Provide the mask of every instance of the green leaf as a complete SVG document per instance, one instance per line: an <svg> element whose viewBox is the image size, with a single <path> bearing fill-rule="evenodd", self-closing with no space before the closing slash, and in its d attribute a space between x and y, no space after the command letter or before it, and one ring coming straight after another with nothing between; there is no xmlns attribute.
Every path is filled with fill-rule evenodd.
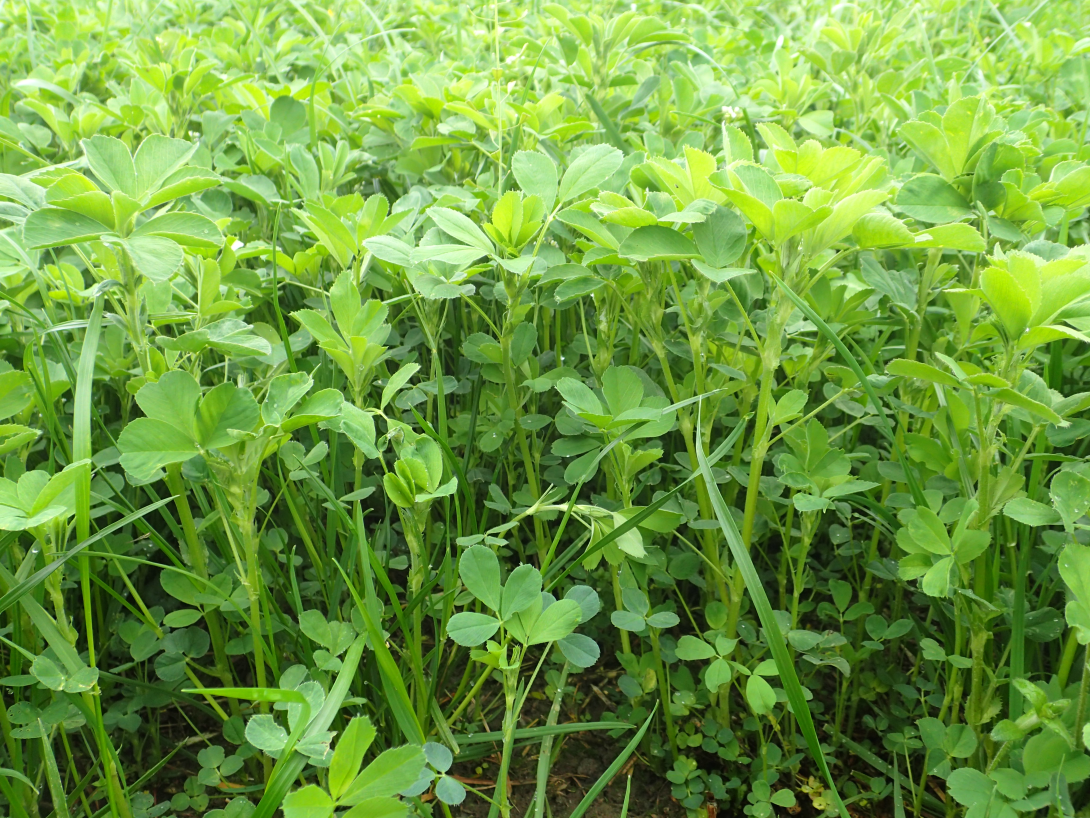
<svg viewBox="0 0 1090 818"><path fill-rule="evenodd" d="M463 802L466 796L466 790L460 781L447 775L442 775L435 784L435 793L437 798L444 803L450 805L458 805Z"/></svg>
<svg viewBox="0 0 1090 818"><path fill-rule="evenodd" d="M1059 560L1059 572L1068 590L1068 600L1065 613L1069 625L1076 629L1079 643L1090 644L1090 547L1070 540L1061 553Z"/></svg>
<svg viewBox="0 0 1090 818"><path fill-rule="evenodd" d="M613 366L606 371L602 378L602 390L610 413L615 419L624 413L639 409L644 393L644 386L634 368Z"/></svg>
<svg viewBox="0 0 1090 818"><path fill-rule="evenodd" d="M566 660L572 665L581 669L592 667L600 658L600 648L596 642L588 636L577 633L572 633L557 641L557 646Z"/></svg>
<svg viewBox="0 0 1090 818"><path fill-rule="evenodd" d="M341 415L345 403L343 394L338 389L328 388L319 391L308 396L291 416L281 422L280 427L282 432L290 433L302 427L325 421L329 421Z"/></svg>
<svg viewBox="0 0 1090 818"><path fill-rule="evenodd" d="M747 678L745 692L747 701L755 715L760 716L770 714L775 706L776 702L776 697L771 685L761 676L754 674Z"/></svg>
<svg viewBox="0 0 1090 818"><path fill-rule="evenodd" d="M697 248L705 263L714 268L725 268L737 261L745 250L748 238L748 233L745 223L733 210L719 205L704 221L693 225L693 237Z"/></svg>
<svg viewBox="0 0 1090 818"><path fill-rule="evenodd" d="M793 389L784 394L776 403L772 413L772 424L777 425L782 424L799 416L804 409L808 399L807 393L801 390Z"/></svg>
<svg viewBox="0 0 1090 818"><path fill-rule="evenodd" d="M931 227L925 231L915 234L913 244L916 248L930 248L935 247L979 253L986 251L986 243L977 229L968 224L962 223L951 223Z"/></svg>
<svg viewBox="0 0 1090 818"><path fill-rule="evenodd" d="M770 799L770 803L780 806L790 808L796 806L795 794L790 789L784 788L773 793ZM830 115L830 121L832 112L830 111L826 112Z"/></svg>
<svg viewBox="0 0 1090 818"><path fill-rule="evenodd" d="M830 247L850 235L862 218L876 206L886 200L888 193L882 190L864 190L845 197L833 207L831 214L814 228L812 241L809 246L810 252L816 254Z"/></svg>
<svg viewBox="0 0 1090 818"><path fill-rule="evenodd" d="M201 390L196 380L187 371L175 370L161 376L158 381L146 384L137 392L136 402L147 417L166 422L173 422L178 425L192 437L196 436L196 413L201 396Z"/></svg>
<svg viewBox="0 0 1090 818"><path fill-rule="evenodd" d="M582 616L580 606L575 600L567 599L562 599L553 603L543 610L530 629L525 642L529 645L542 644L561 640L570 635L579 624Z"/></svg>
<svg viewBox="0 0 1090 818"><path fill-rule="evenodd" d="M487 253L495 252L492 243L484 233L472 220L462 213L447 208L435 206L427 211L429 217L442 231L458 241Z"/></svg>
<svg viewBox="0 0 1090 818"><path fill-rule="evenodd" d="M324 316L312 310L306 309L293 312L292 315L307 331L317 342L329 344L332 349L347 349L345 342Z"/></svg>
<svg viewBox="0 0 1090 818"><path fill-rule="evenodd" d="M954 376L931 365L919 361L903 359L896 359L886 364L886 372L891 375L912 378L938 384L952 388L957 388L962 385Z"/></svg>
<svg viewBox="0 0 1090 818"><path fill-rule="evenodd" d="M990 393L993 398L1025 410L1042 421L1054 424L1061 427L1066 426L1067 422L1048 406L1010 388L1004 387Z"/></svg>
<svg viewBox="0 0 1090 818"><path fill-rule="evenodd" d="M1031 526L1060 525L1063 521L1059 513L1050 506L1022 497L1007 502L1003 509L1004 515L1021 523Z"/></svg>
<svg viewBox="0 0 1090 818"><path fill-rule="evenodd" d="M920 174L907 181L897 194L896 207L900 210L918 221L933 224L943 224L971 217L974 213L968 200L951 185L939 176L931 174Z"/></svg>
<svg viewBox="0 0 1090 818"><path fill-rule="evenodd" d="M870 213L861 217L852 230L852 234L858 244L862 248L887 248L909 246L914 244L915 238L902 221L886 213Z"/></svg>
<svg viewBox="0 0 1090 818"><path fill-rule="evenodd" d="M162 180L156 192L147 197L143 204L147 208L153 208L179 198L191 195L219 185L223 182L220 176L209 170L198 167L182 167Z"/></svg>
<svg viewBox="0 0 1090 818"><path fill-rule="evenodd" d="M512 364L517 367L521 367L529 358L537 343L538 334L536 326L532 323L522 323L515 328L511 342L511 354Z"/></svg>
<svg viewBox="0 0 1090 818"><path fill-rule="evenodd" d="M251 432L260 422L260 409L250 390L228 382L212 388L204 397L198 407L195 425L196 440L203 449L215 449L228 447L234 443L235 439L229 432L234 431Z"/></svg>
<svg viewBox="0 0 1090 818"><path fill-rule="evenodd" d="M412 785L418 778L427 760L419 747L407 745L384 751L361 772L353 781L339 803L346 805L356 805L369 798L393 796Z"/></svg>
<svg viewBox="0 0 1090 818"><path fill-rule="evenodd" d="M643 617L638 614L627 611L620 611L613 611L611 615L611 621L614 626L622 630L633 632L637 632L641 631L646 627L646 623Z"/></svg>
<svg viewBox="0 0 1090 818"><path fill-rule="evenodd" d="M462 582L471 593L493 611L499 611L501 607L501 584L499 562L497 556L488 546L478 544L470 547L463 552L459 564L459 572Z"/></svg>
<svg viewBox="0 0 1090 818"><path fill-rule="evenodd" d="M678 641L676 649L676 655L681 659L687 661L698 661L708 659L716 655L714 648L702 639L691 635L685 634Z"/></svg>
<svg viewBox="0 0 1090 818"><path fill-rule="evenodd" d="M931 554L939 556L946 556L952 553L951 542L945 526L937 514L928 507L920 506L912 513L908 525L901 529L905 534L898 533L899 543L902 536L910 536L917 546Z"/></svg>
<svg viewBox="0 0 1090 818"><path fill-rule="evenodd" d="M136 182L135 193L131 194L135 198L139 199L159 190L165 180L179 170L198 149L198 144L153 133L145 137L133 158Z"/></svg>
<svg viewBox="0 0 1090 818"><path fill-rule="evenodd" d="M710 692L717 693L723 685L729 684L733 676L733 673L729 662L721 658L716 658L708 667L705 673L704 683Z"/></svg>
<svg viewBox="0 0 1090 818"><path fill-rule="evenodd" d="M976 750L978 743L976 736L971 727L965 724L954 724L947 727L943 741L943 749L950 756L954 758L969 758Z"/></svg>
<svg viewBox="0 0 1090 818"><path fill-rule="evenodd" d="M990 778L983 773L970 767L964 767L953 771L947 779L948 791L955 801L964 806L971 807L975 806L982 810L992 801L995 784Z"/></svg>
<svg viewBox="0 0 1090 818"><path fill-rule="evenodd" d="M558 190L558 180L556 166L550 158L540 153L528 151L519 151L514 156L511 163L512 172L520 187L527 196L536 195L541 199L546 212L553 210Z"/></svg>
<svg viewBox="0 0 1090 818"><path fill-rule="evenodd" d="M262 420L267 424L274 426L279 426L288 414L310 389L313 382L310 376L305 373L286 373L273 378L269 385L268 392L260 410Z"/></svg>
<svg viewBox="0 0 1090 818"><path fill-rule="evenodd" d="M609 227L590 214L574 208L570 208L562 211L557 215L557 219L568 226L573 227L585 236L599 245L610 250L617 250L620 246L617 237Z"/></svg>
<svg viewBox="0 0 1090 818"><path fill-rule="evenodd" d="M980 277L981 287L988 302L1001 321L1009 336L1015 339L1019 338L1028 326L1034 310L1028 295L1009 271L998 267L992 266L984 270Z"/></svg>
<svg viewBox="0 0 1090 818"><path fill-rule="evenodd" d="M8 418L22 411L32 404L34 394L32 381L26 373L19 370L11 370L0 373L0 419Z"/></svg>
<svg viewBox="0 0 1090 818"><path fill-rule="evenodd" d="M640 262L679 260L697 258L700 254L695 244L689 239L676 230L661 225L654 225L639 228L633 231L620 245L618 252L621 256Z"/></svg>
<svg viewBox="0 0 1090 818"><path fill-rule="evenodd" d="M412 508L415 503L415 488L408 485L399 475L389 472L383 476L383 486L387 496L395 505L401 508Z"/></svg>
<svg viewBox="0 0 1090 818"><path fill-rule="evenodd" d="M215 250L223 245L223 236L216 224L206 217L196 213L176 211L151 218L140 225L132 232L131 237L150 236L158 236L170 239L180 245L196 249Z"/></svg>
<svg viewBox="0 0 1090 818"><path fill-rule="evenodd" d="M269 714L259 714L251 717L246 726L245 733L248 742L272 757L278 758L288 741L288 732Z"/></svg>
<svg viewBox="0 0 1090 818"><path fill-rule="evenodd" d="M557 381L556 388L570 408L577 414L583 413L593 415L600 415L604 413L601 403L590 388L580 380L574 378L566 377Z"/></svg>
<svg viewBox="0 0 1090 818"><path fill-rule="evenodd" d="M169 280L182 265L184 257L181 247L171 239L155 236L135 237L123 240L123 244L137 270L148 279L155 282L163 282Z"/></svg>
<svg viewBox="0 0 1090 818"><path fill-rule="evenodd" d="M386 407L386 406L394 396L409 380L420 368L420 365L414 362L410 362L402 365L389 379L383 390L379 406L380 411Z"/></svg>
<svg viewBox="0 0 1090 818"><path fill-rule="evenodd" d="M65 687L66 677L63 671L48 657L40 654L33 662L30 669L33 676L44 686L55 691L60 691Z"/></svg>
<svg viewBox="0 0 1090 818"><path fill-rule="evenodd" d="M937 597L947 597L950 592L950 582L951 572L954 566L954 557L945 557L940 559L931 566L924 575L920 584L921 589L930 596Z"/></svg>
<svg viewBox="0 0 1090 818"><path fill-rule="evenodd" d="M680 619L677 614L667 611L654 613L647 617L646 624L650 627L658 629L666 629L678 626Z"/></svg>
<svg viewBox="0 0 1090 818"><path fill-rule="evenodd" d="M81 142L91 171L110 191L118 191L135 199L139 198L140 193L134 164L128 148L120 139L98 134Z"/></svg>
<svg viewBox="0 0 1090 818"><path fill-rule="evenodd" d="M143 480L150 479L156 471L170 464L185 462L199 453L195 440L175 424L149 418L137 418L125 427L118 439L118 448L121 453L120 462L125 471Z"/></svg>
<svg viewBox="0 0 1090 818"><path fill-rule="evenodd" d="M225 187L238 195L267 207L280 200L275 184L267 177L263 175L243 175L235 179L228 179L223 182Z"/></svg>
<svg viewBox="0 0 1090 818"><path fill-rule="evenodd" d="M580 153L570 165L561 180L558 194L560 202L566 202L598 187L615 173L620 167L624 158L621 151L611 146L599 144L591 147Z"/></svg>
<svg viewBox="0 0 1090 818"><path fill-rule="evenodd" d="M758 233L767 240L771 242L775 237L776 226L771 207L760 199L742 190L728 189L723 191L736 207L752 222Z"/></svg>
<svg viewBox="0 0 1090 818"><path fill-rule="evenodd" d="M23 225L23 239L29 249L42 249L73 244L90 240L109 232L109 228L90 217L65 209L54 207L44 207L30 214Z"/></svg>
<svg viewBox="0 0 1090 818"><path fill-rule="evenodd" d="M343 818L404 818L409 815L411 808L409 804L392 797L380 796L366 799L362 801L343 813Z"/></svg>
<svg viewBox="0 0 1090 818"><path fill-rule="evenodd" d="M511 572L502 590L499 610L500 618L505 621L516 614L526 610L540 598L542 585L542 578L537 568L528 564L521 564Z"/></svg>
<svg viewBox="0 0 1090 818"><path fill-rule="evenodd" d="M314 202L308 202L305 211L299 215L315 235L321 245L332 254L342 268L347 267L359 249L356 238L336 214Z"/></svg>
<svg viewBox="0 0 1090 818"><path fill-rule="evenodd" d="M365 716L352 718L341 737L333 754L329 769L329 788L333 797L338 800L347 790L349 786L360 770L364 756L377 734L369 718Z"/></svg>
<svg viewBox="0 0 1090 818"><path fill-rule="evenodd" d="M214 322L201 329L191 331L175 338L161 336L156 339L158 344L165 349L195 353L210 349L220 353L227 357L240 357L263 356L271 353L272 347L268 340L255 334L251 325L241 320L226 318Z"/></svg>
<svg viewBox="0 0 1090 818"><path fill-rule="evenodd" d="M333 815L334 805L330 795L316 785L312 784L291 792L284 800L283 807L284 818L329 818Z"/></svg>

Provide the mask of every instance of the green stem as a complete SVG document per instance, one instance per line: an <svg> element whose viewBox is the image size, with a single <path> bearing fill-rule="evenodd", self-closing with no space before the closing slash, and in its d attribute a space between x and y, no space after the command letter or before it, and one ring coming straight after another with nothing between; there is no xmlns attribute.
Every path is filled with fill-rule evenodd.
<svg viewBox="0 0 1090 818"><path fill-rule="evenodd" d="M485 667L474 685L454 712L446 719L449 724L454 725L456 721L463 712L479 693L484 684L490 676L493 669L490 665Z"/></svg>
<svg viewBox="0 0 1090 818"><path fill-rule="evenodd" d="M768 321L767 334L762 350L761 359L760 389L756 414L751 461L747 487L741 536L747 552L751 550L757 507L760 491L760 481L771 435L770 412L771 396L776 374L779 367L783 329L792 309L792 303L788 298L774 299ZM727 624L727 637L733 639L736 635L744 587L744 580L740 569L735 566Z"/></svg>
<svg viewBox="0 0 1090 818"><path fill-rule="evenodd" d="M794 567L791 618L791 629L797 629L799 620L799 609L809 548L812 543L812 527L807 520L802 521L803 530L799 550L799 554Z"/></svg>
<svg viewBox="0 0 1090 818"><path fill-rule="evenodd" d="M552 764L552 749L555 736L550 734L543 739L539 754L536 781L536 790L534 798L534 818L545 818L546 810L548 779ZM547 728L557 725L569 671L569 665L566 661L561 669L556 691L546 723Z"/></svg>
<svg viewBox="0 0 1090 818"><path fill-rule="evenodd" d="M23 759L21 751L21 742L15 740L12 730L2 689L0 689L0 734L2 734L5 746L8 752L8 762L16 769L21 771L23 764ZM15 779L11 779L16 795L9 805L15 818L25 818L28 814L27 806L36 813L37 800L33 796L32 792L26 784Z"/></svg>
<svg viewBox="0 0 1090 818"><path fill-rule="evenodd" d="M234 525L238 532L244 561L242 583L247 594L249 622L252 640L256 687L267 688L267 680L261 622L261 595L260 590L261 576L259 562L259 542L254 525L254 499L256 495L256 486L250 486L249 491L236 484L230 488L230 500ZM271 758L262 753L264 781L268 783L272 770ZM262 702L259 706L261 713L268 713L268 702Z"/></svg>
<svg viewBox="0 0 1090 818"><path fill-rule="evenodd" d="M489 818L510 818L511 810L508 793L508 775L514 744L514 735L518 719L517 694L518 666L504 672L505 714L503 724L503 746L500 764L496 779L495 799L489 812Z"/></svg>
<svg viewBox="0 0 1090 818"><path fill-rule="evenodd" d="M670 696L669 681L667 677L661 655L658 628L648 627L660 694L672 759L677 761L678 755L676 729L673 721L673 717L670 707Z"/></svg>
<svg viewBox="0 0 1090 818"><path fill-rule="evenodd" d="M609 567L615 604L615 610L620 611L624 610L622 590L620 585L619 574L619 567L610 563ZM624 654L629 655L632 653L630 639L628 631L622 629L619 630L622 646L622 650Z"/></svg>
<svg viewBox="0 0 1090 818"><path fill-rule="evenodd" d="M515 375L511 351L514 328L509 320L505 325L501 339L502 365L509 407L513 415L514 429L528 485L535 501L541 497L540 486L527 435L520 422L521 412L515 380ZM536 546L539 559L544 556L548 549L548 544L542 523L535 515L533 522Z"/></svg>
<svg viewBox="0 0 1090 818"><path fill-rule="evenodd" d="M1090 647L1084 651L1084 661L1077 705L1074 736L1078 744L1082 741L1083 728L1086 721L1088 697L1090 693Z"/></svg>
<svg viewBox="0 0 1090 818"><path fill-rule="evenodd" d="M424 583L428 562L423 545L423 525L416 509L399 510L406 541L410 555L409 588L409 601L416 599ZM418 719L422 726L426 724L429 717L429 699L430 691L423 678L422 639L424 605L421 601L412 608L412 644L407 648L412 666Z"/></svg>
<svg viewBox="0 0 1090 818"><path fill-rule="evenodd" d="M691 414L687 408L678 410L678 423L689 460L691 470L695 472L698 468L694 432L699 435L699 430L695 430ZM674 380L664 344L660 336L656 336L651 339L651 345L665 377L671 399L676 403L683 400ZM721 567L721 557L715 531L710 529L706 529L699 533L705 556L715 567ZM695 480L697 500L702 519L712 519L713 513L707 487L701 474ZM712 572L719 601L726 604L730 597L726 577L720 572Z"/></svg>
<svg viewBox="0 0 1090 818"><path fill-rule="evenodd" d="M1057 679L1060 690L1066 688L1071 671L1079 645L1077 638L1077 628L1069 628L1068 635L1057 673Z"/></svg>
<svg viewBox="0 0 1090 818"><path fill-rule="evenodd" d="M185 540L187 561L197 575L203 579L208 580L209 576L205 552L197 533L187 493L181 478L181 464L173 464L167 467L167 485L174 497ZM215 664L222 683L225 687L233 686L234 682L225 648L225 644L219 616L216 609L212 608L204 611L204 617L212 644ZM229 705L233 713L238 714L241 709L236 699L229 699Z"/></svg>

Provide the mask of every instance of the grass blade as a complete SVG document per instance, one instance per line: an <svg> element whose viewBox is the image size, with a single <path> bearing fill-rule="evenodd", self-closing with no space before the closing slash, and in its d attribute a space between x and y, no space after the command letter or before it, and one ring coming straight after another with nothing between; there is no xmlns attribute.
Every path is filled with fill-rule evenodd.
<svg viewBox="0 0 1090 818"><path fill-rule="evenodd" d="M584 559L593 556L603 550L606 546L637 526L665 505L673 497L698 476L699 471L694 471L684 480L607 534L586 550L581 560L575 560L557 576L547 583L546 590L552 589ZM732 449L736 441L745 429L745 417L736 426L728 437L712 454L708 460L709 468L719 461L726 453Z"/></svg>
<svg viewBox="0 0 1090 818"><path fill-rule="evenodd" d="M897 758L895 754L893 769L893 790L894 812L894 818L906 818L902 791Z"/></svg>
<svg viewBox="0 0 1090 818"><path fill-rule="evenodd" d="M826 780L841 818L848 818L848 814L838 792L822 748L789 650L754 564L744 545L741 535L716 483L703 448L703 443L697 435L696 451L699 464L716 517L741 574L768 639L769 645L790 705L812 755ZM698 412L698 429L701 427Z"/></svg>
<svg viewBox="0 0 1090 818"><path fill-rule="evenodd" d="M149 505L115 522L79 543L60 557L33 574L25 580L10 588L0 599L0 614L10 607L70 559L89 546L115 531L144 516L170 501L171 498L165 498Z"/></svg>
<svg viewBox="0 0 1090 818"><path fill-rule="evenodd" d="M51 729L47 727L39 717L38 726L42 733L41 737L47 784L53 801L54 811L58 818L69 818L69 813L58 765L51 744Z"/></svg>
<svg viewBox="0 0 1090 818"><path fill-rule="evenodd" d="M601 721L597 722L574 722L530 728L519 728L514 731L515 740L536 740L550 736L596 730L631 729L632 725L616 721ZM493 742L502 742L504 734L501 730L481 733L456 735L459 745L469 745Z"/></svg>
<svg viewBox="0 0 1090 818"><path fill-rule="evenodd" d="M313 736L328 729L347 695L361 658L366 640L361 636L356 639L345 655L341 669L322 707L307 726L304 736ZM293 750L277 760L261 800L250 818L270 818L280 806L291 788L309 761L307 757Z"/></svg>
<svg viewBox="0 0 1090 818"><path fill-rule="evenodd" d="M91 432L92 398L94 372L103 316L103 295L96 297L85 335L77 369L74 399L72 452L74 461L90 459L93 455ZM90 515L90 473L77 483L77 525L79 538L84 539L89 535Z"/></svg>
<svg viewBox="0 0 1090 818"><path fill-rule="evenodd" d="M840 742L854 754L880 772L887 776L894 777L894 768L865 747L851 739L842 736ZM923 792L922 803L932 812L937 815L945 814L945 805L936 797L928 792ZM902 788L907 785L902 781Z"/></svg>
<svg viewBox="0 0 1090 818"><path fill-rule="evenodd" d="M584 797L571 813L569 818L581 818L612 779L620 770L635 750L646 733L658 709L658 702L648 716L643 725L618 756L593 784Z"/></svg>
<svg viewBox="0 0 1090 818"><path fill-rule="evenodd" d="M28 786L37 793L37 790L34 786L32 781L24 775L16 770L4 767L0 767L0 776L12 778L21 782Z"/></svg>
<svg viewBox="0 0 1090 818"><path fill-rule="evenodd" d="M387 701L402 732L410 742L423 745L425 739L399 668L386 644L380 627L348 578L340 564L334 561L344 580L364 620L371 646L375 653Z"/></svg>

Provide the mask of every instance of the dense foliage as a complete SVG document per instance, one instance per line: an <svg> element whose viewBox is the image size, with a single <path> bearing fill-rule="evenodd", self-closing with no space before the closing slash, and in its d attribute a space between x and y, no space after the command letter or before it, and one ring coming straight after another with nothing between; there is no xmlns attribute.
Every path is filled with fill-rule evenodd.
<svg viewBox="0 0 1090 818"><path fill-rule="evenodd" d="M1090 23L1084 3L980 1L600 4L316 3L311 0L29 0L0 7L0 813L11 818L271 818L583 814L608 793L607 814L1075 816L1090 806L1090 179ZM607 758L562 807L551 782L555 763L585 753Z"/></svg>

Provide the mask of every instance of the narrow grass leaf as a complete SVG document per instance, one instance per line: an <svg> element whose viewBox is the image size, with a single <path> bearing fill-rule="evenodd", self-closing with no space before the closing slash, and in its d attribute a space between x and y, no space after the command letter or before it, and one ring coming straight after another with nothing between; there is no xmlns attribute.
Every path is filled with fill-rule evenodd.
<svg viewBox="0 0 1090 818"><path fill-rule="evenodd" d="M768 643L789 703L813 757L826 780L833 797L833 801L841 818L848 818L847 810L841 800L825 756L790 653L754 564L745 546L740 533L715 481L710 462L704 452L702 439L696 435L696 453L715 514L736 563L742 574L745 584L767 637Z"/></svg>

